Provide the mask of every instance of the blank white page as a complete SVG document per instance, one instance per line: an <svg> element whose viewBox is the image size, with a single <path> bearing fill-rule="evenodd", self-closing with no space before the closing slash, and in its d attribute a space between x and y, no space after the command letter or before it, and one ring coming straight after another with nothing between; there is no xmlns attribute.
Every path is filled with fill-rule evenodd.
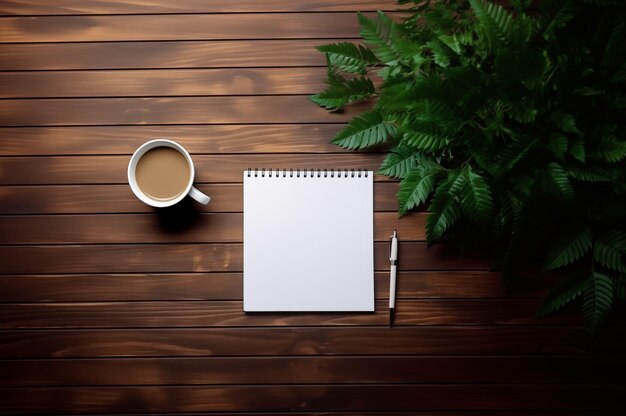
<svg viewBox="0 0 626 416"><path fill-rule="evenodd" d="M289 171L252 171L244 171L244 311L374 311L373 216L373 172L333 172L324 177L324 172L308 171L294 172L292 178Z"/></svg>

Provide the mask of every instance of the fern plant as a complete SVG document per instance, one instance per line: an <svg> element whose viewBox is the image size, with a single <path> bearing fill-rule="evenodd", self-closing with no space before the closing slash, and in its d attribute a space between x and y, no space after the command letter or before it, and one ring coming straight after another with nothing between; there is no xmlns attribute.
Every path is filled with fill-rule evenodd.
<svg viewBox="0 0 626 416"><path fill-rule="evenodd" d="M542 0L538 8L530 9L530 0L511 0L509 8L481 0L406 0L399 3L413 3L400 22L379 11L375 19L358 14L364 44L338 43L320 46L328 61L328 88L310 98L313 102L334 112L355 101L374 98L373 108L354 118L332 141L345 149L360 150L386 143L390 150L378 173L400 179L398 198L400 214L428 205L427 243L451 240L472 244L487 243L493 248L493 266L503 271L506 283L515 282L516 272L540 261L544 270L563 269L562 278L537 312L542 317L582 297L584 319L589 329L599 328L616 300L626 299L626 82L625 43L626 3L620 0ZM383 82L375 89L374 76Z"/></svg>

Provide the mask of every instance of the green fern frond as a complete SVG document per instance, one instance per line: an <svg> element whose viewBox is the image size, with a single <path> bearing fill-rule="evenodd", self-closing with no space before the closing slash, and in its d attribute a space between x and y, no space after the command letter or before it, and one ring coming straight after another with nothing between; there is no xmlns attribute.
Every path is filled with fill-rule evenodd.
<svg viewBox="0 0 626 416"><path fill-rule="evenodd" d="M536 138L522 137L522 138L514 140L507 144L505 148L498 154L498 161L500 166L500 170L504 172L509 172L515 168L521 161L530 156L539 143Z"/></svg>
<svg viewBox="0 0 626 416"><path fill-rule="evenodd" d="M571 200L574 196L574 189L563 167L557 163L553 162L548 165L548 176L550 180L551 187L561 198Z"/></svg>
<svg viewBox="0 0 626 416"><path fill-rule="evenodd" d="M567 170L567 174L571 177L579 181L588 183L609 182L613 180L611 174L605 170L601 168L597 167L572 167Z"/></svg>
<svg viewBox="0 0 626 416"><path fill-rule="evenodd" d="M567 151L568 147L568 141L567 137L562 134L554 134L549 137L548 143L548 147L552 152L558 159L563 159Z"/></svg>
<svg viewBox="0 0 626 416"><path fill-rule="evenodd" d="M427 218L426 229L427 245L432 245L435 241L440 239L456 222L461 217L461 207L459 201L459 197L465 185L465 178L461 170L449 172L448 178L438 185L428 210L432 214Z"/></svg>
<svg viewBox="0 0 626 416"><path fill-rule="evenodd" d="M403 127L402 131L403 133L402 142L416 149L433 152L440 151L446 148L449 143L449 138L445 135L441 134L440 129L432 123L420 122L412 122L409 126Z"/></svg>
<svg viewBox="0 0 626 416"><path fill-rule="evenodd" d="M611 308L613 300L613 286L611 278L609 276L594 271L588 279L584 295L583 310L583 314L586 326L592 332L598 329L600 325L604 322Z"/></svg>
<svg viewBox="0 0 626 416"><path fill-rule="evenodd" d="M482 0L469 0L472 8L477 18L481 25L483 32L487 39L487 43L491 49L495 48L497 44L506 43L512 38L512 33L516 30L513 17L504 7Z"/></svg>
<svg viewBox="0 0 626 416"><path fill-rule="evenodd" d="M416 153L413 148L403 145L398 145L392 149L383 161L377 173L387 176L401 179L405 177L413 168L417 166L422 156L420 153Z"/></svg>
<svg viewBox="0 0 626 416"><path fill-rule="evenodd" d="M438 39L436 39L426 43L431 52L433 57L433 61L438 65L442 67L448 67L456 55L453 50L448 47L448 46Z"/></svg>
<svg viewBox="0 0 626 416"><path fill-rule="evenodd" d="M544 317L561 309L584 293L587 283L586 279L576 275L561 279L553 288L551 288L546 297L536 312L536 317Z"/></svg>
<svg viewBox="0 0 626 416"><path fill-rule="evenodd" d="M395 49L394 45L400 36L400 30L397 24L390 19L383 11L377 11L377 20L370 19L362 13L358 13L358 19L361 27L360 34L366 43L374 47L374 53L383 63L388 64L392 63L398 60L399 56Z"/></svg>
<svg viewBox="0 0 626 416"><path fill-rule="evenodd" d="M555 32L566 25L577 14L579 7L575 0L543 0L540 4L540 9L542 18L540 23L543 37L548 41L551 41L555 39Z"/></svg>
<svg viewBox="0 0 626 416"><path fill-rule="evenodd" d="M611 135L603 137L597 148L587 156L591 158L603 160L610 163L616 163L626 158L626 141L621 141L617 139L617 137Z"/></svg>
<svg viewBox="0 0 626 416"><path fill-rule="evenodd" d="M432 169L425 169L417 167L408 173L408 175L401 181L398 194L397 195L399 203L399 214L403 215L410 210L426 202L433 191L439 171Z"/></svg>
<svg viewBox="0 0 626 416"><path fill-rule="evenodd" d="M622 63L624 59L623 49L626 42L626 23L624 22L625 16L623 12L615 17L611 22L611 32L604 48L604 52L599 63L602 67L616 69L616 67Z"/></svg>
<svg viewBox="0 0 626 416"><path fill-rule="evenodd" d="M571 144L569 148L569 154L577 160L581 162L585 163L586 157L586 150L584 144L584 140L579 136L575 136L572 140Z"/></svg>
<svg viewBox="0 0 626 416"><path fill-rule="evenodd" d="M601 239L615 249L621 252L626 252L626 233L617 229L613 229L608 231L601 235Z"/></svg>
<svg viewBox="0 0 626 416"><path fill-rule="evenodd" d="M626 265L620 251L616 249L612 246L601 241L596 241L594 245L594 260L601 264L605 267L613 271L622 273L626 272Z"/></svg>
<svg viewBox="0 0 626 416"><path fill-rule="evenodd" d="M490 188L484 178L468 167L465 171L466 181L467 185L461 201L461 205L464 213L473 221L479 224L485 224L491 219L493 211L493 201Z"/></svg>
<svg viewBox="0 0 626 416"><path fill-rule="evenodd" d="M318 46L317 50L326 54L328 57L330 64L346 72L361 74L365 74L368 67L372 66L379 62L376 57L370 49L361 45L357 45L347 42L336 43Z"/></svg>
<svg viewBox="0 0 626 416"><path fill-rule="evenodd" d="M583 257L592 247L592 237L591 230L586 226L580 224L572 227L556 237L552 243L547 256L547 262L544 270L553 270L573 263Z"/></svg>
<svg viewBox="0 0 626 416"><path fill-rule="evenodd" d="M351 150L362 149L378 144L382 143L387 140L389 136L393 136L395 132L393 124L384 118L383 114L376 110L372 110L355 117L349 122L348 126L338 133L332 141L332 143Z"/></svg>
<svg viewBox="0 0 626 416"><path fill-rule="evenodd" d="M560 111L556 111L551 115L551 119L555 124L558 127L564 132L577 133L581 133L577 126L574 116L572 114L564 113Z"/></svg>
<svg viewBox="0 0 626 416"><path fill-rule="evenodd" d="M371 79L363 76L347 80L336 73L331 73L326 82L329 86L323 91L309 97L312 102L331 111L335 111L340 109L348 103L358 101L369 98L375 94L375 88Z"/></svg>

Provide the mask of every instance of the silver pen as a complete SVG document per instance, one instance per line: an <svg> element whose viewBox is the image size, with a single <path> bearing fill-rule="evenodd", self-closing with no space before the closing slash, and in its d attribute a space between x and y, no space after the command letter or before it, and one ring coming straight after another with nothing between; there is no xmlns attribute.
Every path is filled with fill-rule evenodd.
<svg viewBox="0 0 626 416"><path fill-rule="evenodd" d="M390 239L390 276L389 299L389 326L392 327L395 315L395 303L397 268L398 242L396 229Z"/></svg>

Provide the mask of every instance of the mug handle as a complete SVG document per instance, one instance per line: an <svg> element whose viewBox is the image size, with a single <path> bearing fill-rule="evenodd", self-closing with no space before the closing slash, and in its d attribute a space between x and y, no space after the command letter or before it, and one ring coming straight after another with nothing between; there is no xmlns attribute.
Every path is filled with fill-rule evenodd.
<svg viewBox="0 0 626 416"><path fill-rule="evenodd" d="M210 201L210 197L203 193L193 186L192 186L188 194L191 197L198 202L204 205L207 205Z"/></svg>

